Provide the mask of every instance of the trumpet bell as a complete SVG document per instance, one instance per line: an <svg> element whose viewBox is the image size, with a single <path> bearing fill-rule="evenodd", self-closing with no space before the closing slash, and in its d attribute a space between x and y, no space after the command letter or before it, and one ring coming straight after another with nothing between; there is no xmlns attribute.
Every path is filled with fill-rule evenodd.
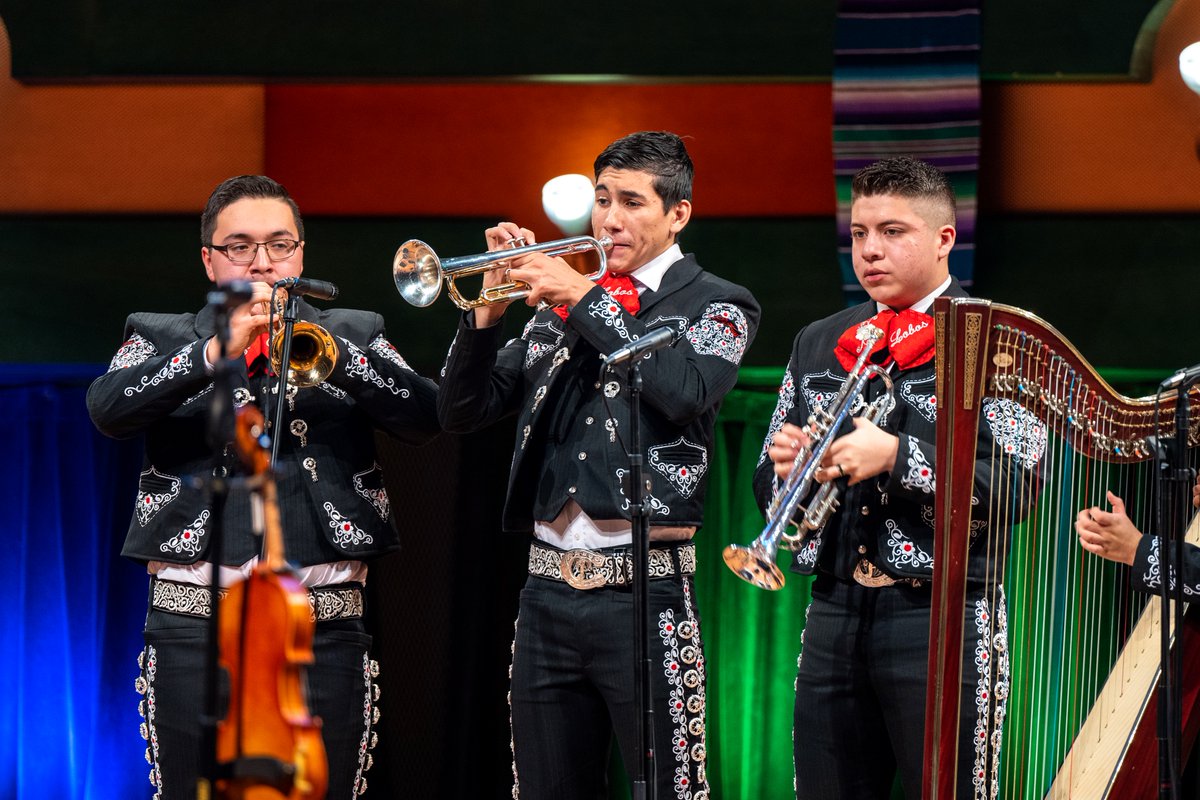
<svg viewBox="0 0 1200 800"><path fill-rule="evenodd" d="M288 366L288 384L301 388L308 388L324 382L333 371L339 354L339 350L332 336L323 328L315 323L300 321L294 327ZM282 327L272 337L270 345L270 361L275 374L280 374L284 331Z"/></svg>
<svg viewBox="0 0 1200 800"><path fill-rule="evenodd" d="M781 589L785 583L784 575L775 563L774 554L757 545L746 546L731 544L724 549L723 558L728 567L740 578L760 588L773 591Z"/></svg>
<svg viewBox="0 0 1200 800"><path fill-rule="evenodd" d="M393 261L393 277L397 290L406 301L417 307L426 307L432 304L440 294L443 278L440 261L433 249L421 240L413 239L404 243L397 249Z"/></svg>

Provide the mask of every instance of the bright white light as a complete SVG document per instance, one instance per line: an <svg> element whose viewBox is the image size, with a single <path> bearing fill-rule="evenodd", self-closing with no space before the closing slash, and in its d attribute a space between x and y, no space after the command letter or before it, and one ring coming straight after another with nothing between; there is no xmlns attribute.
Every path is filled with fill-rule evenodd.
<svg viewBox="0 0 1200 800"><path fill-rule="evenodd" d="M1193 91L1200 95L1200 41L1188 46L1181 51L1179 68L1183 81Z"/></svg>
<svg viewBox="0 0 1200 800"><path fill-rule="evenodd" d="M567 235L577 235L590 231L590 216L594 198L594 188L590 179L580 174L566 174L553 178L544 185L542 195L543 207L548 217Z"/></svg>

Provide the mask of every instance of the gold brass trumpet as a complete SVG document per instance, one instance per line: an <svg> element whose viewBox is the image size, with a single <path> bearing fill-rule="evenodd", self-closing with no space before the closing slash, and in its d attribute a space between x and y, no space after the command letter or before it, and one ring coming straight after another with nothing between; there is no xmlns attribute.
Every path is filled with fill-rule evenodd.
<svg viewBox="0 0 1200 800"><path fill-rule="evenodd" d="M855 413L874 423L894 404L892 380L885 370L874 364L864 364L876 341L883 336L883 330L864 322L857 331L857 337L862 344L856 363L844 381L836 397L824 408L816 408L808 420L809 444L799 448L790 473L776 492L766 512L767 524L758 538L748 545L730 544L722 553L728 567L744 580L766 590L778 590L786 583L783 574L774 561L780 545L793 551L801 548L810 534L823 527L839 505L839 488L833 480L819 486L806 508L800 504L809 496L821 462L833 441L845 431ZM885 389L879 397L861 409L857 406L869 380L877 374L881 379ZM792 524L798 529L794 535L786 531Z"/></svg>
<svg viewBox="0 0 1200 800"><path fill-rule="evenodd" d="M324 382L335 367L339 353L336 343L327 330L315 323L304 321L296 321L293 327L293 333L288 361L288 385L303 388L315 386ZM283 341L284 337L283 316L283 299L276 301L276 309L270 341L269 353L271 368L276 375L281 374Z"/></svg>
<svg viewBox="0 0 1200 800"><path fill-rule="evenodd" d="M435 301L445 281L451 301L462 310L528 297L529 285L514 281L483 289L475 299L465 298L456 288L455 279L504 268L508 260L538 251L552 257L594 251L598 254L598 269L585 277L594 282L601 280L607 272L607 250L613 246L610 237L576 236L558 240L472 255L440 259L429 245L419 240L409 240L399 247L393 259L393 276L398 292L410 304L424 308Z"/></svg>

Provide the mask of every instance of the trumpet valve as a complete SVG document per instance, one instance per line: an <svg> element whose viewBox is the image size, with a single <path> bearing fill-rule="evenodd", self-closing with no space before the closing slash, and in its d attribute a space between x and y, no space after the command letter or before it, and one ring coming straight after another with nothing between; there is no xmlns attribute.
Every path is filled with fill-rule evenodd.
<svg viewBox="0 0 1200 800"><path fill-rule="evenodd" d="M809 531L816 531L825 525L836 509L840 507L839 494L835 488L827 492L823 492L819 495L805 512L801 521L803 528Z"/></svg>

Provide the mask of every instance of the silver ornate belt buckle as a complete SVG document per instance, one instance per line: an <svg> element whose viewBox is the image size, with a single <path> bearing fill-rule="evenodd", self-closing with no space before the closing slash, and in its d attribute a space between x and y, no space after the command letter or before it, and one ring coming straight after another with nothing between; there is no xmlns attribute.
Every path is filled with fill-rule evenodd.
<svg viewBox="0 0 1200 800"><path fill-rule="evenodd" d="M853 572L853 579L861 585L873 588L897 584L897 580L884 573L873 564L865 559L860 559Z"/></svg>
<svg viewBox="0 0 1200 800"><path fill-rule="evenodd" d="M564 581L574 588L581 590L589 590L606 584L607 576L603 568L606 560L603 555L592 551L580 549L575 549L563 553L560 560L560 573Z"/></svg>

